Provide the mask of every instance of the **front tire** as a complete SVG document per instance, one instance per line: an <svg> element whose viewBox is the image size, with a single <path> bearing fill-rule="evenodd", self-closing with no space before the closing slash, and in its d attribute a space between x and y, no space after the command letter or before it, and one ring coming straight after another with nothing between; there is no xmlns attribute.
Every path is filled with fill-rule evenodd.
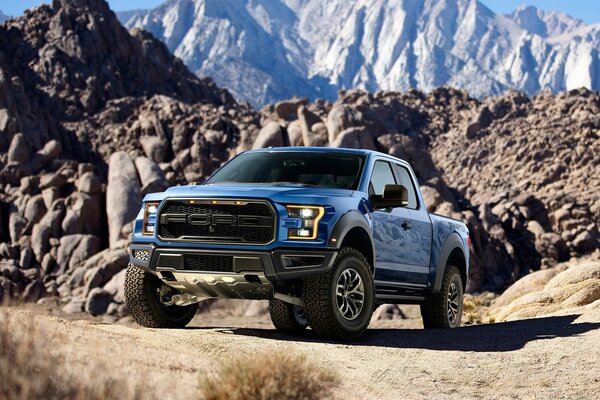
<svg viewBox="0 0 600 400"><path fill-rule="evenodd" d="M369 324L373 312L374 292L374 286L372 272L368 262L362 253L352 248L342 248L339 253L330 271L324 274L309 277L304 280L302 298L308 322L315 333L321 337L348 340L356 339L363 335Z"/></svg>
<svg viewBox="0 0 600 400"><path fill-rule="evenodd" d="M125 297L127 305L134 320L141 326L152 328L183 328L192 320L198 308L198 304L183 306L171 305L165 302L165 295L178 292L166 285L156 276L141 269L135 265L129 264L125 277Z"/></svg>
<svg viewBox="0 0 600 400"><path fill-rule="evenodd" d="M421 305L421 311L424 328L427 329L454 328L460 326L462 317L464 291L461 276L459 270L454 266L448 264L445 269L440 291L437 293L432 293L426 296L425 302Z"/></svg>
<svg viewBox="0 0 600 400"><path fill-rule="evenodd" d="M284 302L278 299L273 299L269 301L269 310L272 322L276 329L281 331L293 333L298 333L307 328L308 324L304 310L302 307Z"/></svg>

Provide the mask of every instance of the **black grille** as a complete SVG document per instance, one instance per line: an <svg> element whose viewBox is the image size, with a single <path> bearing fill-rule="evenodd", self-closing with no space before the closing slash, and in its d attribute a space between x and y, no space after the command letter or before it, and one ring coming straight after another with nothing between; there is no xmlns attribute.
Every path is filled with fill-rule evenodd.
<svg viewBox="0 0 600 400"><path fill-rule="evenodd" d="M184 269L187 270L211 272L234 272L233 260L233 256L211 255L194 255L186 254L184 257Z"/></svg>
<svg viewBox="0 0 600 400"><path fill-rule="evenodd" d="M159 218L158 233L161 238L167 240L182 240L194 242L217 242L251 244L266 244L272 241L275 233L273 212L267 203L251 202L242 205L228 204L190 204L189 201L171 200L162 208Z"/></svg>

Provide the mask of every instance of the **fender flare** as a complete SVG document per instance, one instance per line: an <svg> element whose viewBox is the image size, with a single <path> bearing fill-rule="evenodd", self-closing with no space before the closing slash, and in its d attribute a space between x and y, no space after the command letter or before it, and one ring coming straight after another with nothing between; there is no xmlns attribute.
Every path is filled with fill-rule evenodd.
<svg viewBox="0 0 600 400"><path fill-rule="evenodd" d="M435 279L433 288L432 292L439 292L441 288L442 282L443 277L447 263L451 253L458 248L462 253L464 258L464 244L459 234L455 232L447 237L437 259L436 264Z"/></svg>
<svg viewBox="0 0 600 400"><path fill-rule="evenodd" d="M343 215L336 223L329 236L327 244L328 248L336 249L340 248L348 232L352 229L358 227L363 229L367 234L369 238L373 256L373 260L369 260L373 263L374 268L375 256L375 249L372 231L364 215L357 211L353 210ZM335 242L331 240L335 238Z"/></svg>

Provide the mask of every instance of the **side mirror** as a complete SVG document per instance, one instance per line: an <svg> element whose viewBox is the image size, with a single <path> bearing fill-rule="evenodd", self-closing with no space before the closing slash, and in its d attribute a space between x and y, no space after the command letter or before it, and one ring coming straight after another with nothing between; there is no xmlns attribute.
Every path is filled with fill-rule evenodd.
<svg viewBox="0 0 600 400"><path fill-rule="evenodd" d="M371 196L371 200L374 208L379 209L405 207L408 205L408 192L406 188L402 185L385 185L383 197L377 195Z"/></svg>

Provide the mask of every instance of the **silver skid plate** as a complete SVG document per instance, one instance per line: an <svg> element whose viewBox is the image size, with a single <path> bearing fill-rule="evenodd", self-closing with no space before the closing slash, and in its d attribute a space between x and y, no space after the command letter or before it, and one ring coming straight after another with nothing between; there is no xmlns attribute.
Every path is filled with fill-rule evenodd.
<svg viewBox="0 0 600 400"><path fill-rule="evenodd" d="M219 297L223 298L246 299L269 299L273 298L273 286L269 280L265 277L264 273L256 271L226 274L220 273L180 271L169 268L162 268L158 267L156 271L159 278L166 284L185 293L201 298Z"/></svg>

